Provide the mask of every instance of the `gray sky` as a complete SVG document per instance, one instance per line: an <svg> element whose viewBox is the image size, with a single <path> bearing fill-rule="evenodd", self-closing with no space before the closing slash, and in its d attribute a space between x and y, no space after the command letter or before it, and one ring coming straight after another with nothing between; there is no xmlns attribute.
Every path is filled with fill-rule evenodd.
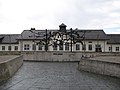
<svg viewBox="0 0 120 90"><path fill-rule="evenodd" d="M29 29L32 27L36 28L37 29L58 29L60 24L62 23L66 24L68 29L71 28L76 29L74 28L85 29L105 29L103 30L107 33L113 33L120 34L120 0L0 0L0 34L19 34L25 29Z"/></svg>

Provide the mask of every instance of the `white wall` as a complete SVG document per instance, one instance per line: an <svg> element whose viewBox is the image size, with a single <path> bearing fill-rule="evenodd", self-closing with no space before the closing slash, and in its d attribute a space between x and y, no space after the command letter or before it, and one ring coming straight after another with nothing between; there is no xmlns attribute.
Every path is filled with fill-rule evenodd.
<svg viewBox="0 0 120 90"><path fill-rule="evenodd" d="M16 51L20 51L20 49L19 44L0 44L0 51L2 51L2 46L5 46L5 51L9 51L8 48L8 46L11 46L11 51L15 51L14 48L16 46L18 46L18 50Z"/></svg>
<svg viewBox="0 0 120 90"><path fill-rule="evenodd" d="M82 42L86 44L86 50L84 51L89 52L95 52L95 50L96 44L100 44L101 46L102 52L105 52L107 48L107 41L98 41L100 42L96 41L94 41L90 40L92 41L88 40L84 42ZM92 50L89 50L88 46L89 48L89 45L92 45ZM80 47L81 50L79 51L82 51L82 44ZM93 43L88 43L91 42Z"/></svg>
<svg viewBox="0 0 120 90"><path fill-rule="evenodd" d="M19 42L20 46L20 50L25 51L35 51L33 50L32 49L32 45L35 44L32 40L30 41L21 41ZM24 46L25 44L29 44L30 45L30 49L28 50L24 50ZM40 51L38 49L38 45L36 45L36 51ZM44 45L42 48L43 52L44 50Z"/></svg>
<svg viewBox="0 0 120 90"><path fill-rule="evenodd" d="M107 52L111 52L111 51L109 51L109 47L111 47L111 45L106 43L108 42L106 41L98 41L100 42L96 41L88 40L89 41L85 41L86 47L86 48L85 52L95 52L95 46L96 44L100 44L101 46L102 52ZM8 48L8 46L12 46L12 50L10 51L14 51L14 47L17 46L18 46L18 51L26 51L24 49L24 45L27 44L31 45L30 46L30 49L27 51L35 51L33 50L32 49L32 45L35 43L31 40L32 41L28 40L30 41L19 41L19 44L0 44L0 51L2 51L2 46L6 46L5 47L6 50L4 51L9 51ZM120 50L120 45L118 44L112 44L112 53L113 52L120 52L120 51L116 51L116 47L119 47ZM82 44L80 43L75 43L80 45L80 50L77 50L77 52L81 51L84 52L84 50L82 50ZM48 49L48 51L53 51L53 46L49 46ZM75 44L71 46L74 46L72 48L73 50L71 51L76 51L76 45ZM89 44L93 45L92 46L92 50L88 50L88 48ZM36 45L36 51L40 51L38 49L38 45ZM61 51L65 51L65 45L63 45L63 50ZM45 49L44 45L42 48L42 51L46 50ZM69 43L69 52L71 49L71 47ZM59 51L59 45L57 48L57 51ZM89 43L89 42L91 42L93 43Z"/></svg>
<svg viewBox="0 0 120 90"><path fill-rule="evenodd" d="M110 52L120 52L120 45L118 44L108 44L107 46L107 50L105 51ZM109 47L112 47L112 51L109 51ZM119 51L116 51L116 47L119 47Z"/></svg>

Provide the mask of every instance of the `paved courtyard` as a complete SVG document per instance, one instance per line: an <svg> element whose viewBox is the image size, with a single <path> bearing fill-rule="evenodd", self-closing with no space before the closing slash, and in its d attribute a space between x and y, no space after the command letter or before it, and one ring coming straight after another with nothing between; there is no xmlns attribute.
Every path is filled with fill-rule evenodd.
<svg viewBox="0 0 120 90"><path fill-rule="evenodd" d="M0 90L120 90L120 79L106 76L98 75L85 72L77 70L77 64L76 62L70 63L72 62L24 62L24 64L14 76L5 83L0 85Z"/></svg>

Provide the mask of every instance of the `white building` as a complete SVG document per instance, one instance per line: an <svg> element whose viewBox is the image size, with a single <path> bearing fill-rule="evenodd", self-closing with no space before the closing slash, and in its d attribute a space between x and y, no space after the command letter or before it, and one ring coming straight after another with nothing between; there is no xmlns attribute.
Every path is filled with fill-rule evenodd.
<svg viewBox="0 0 120 90"><path fill-rule="evenodd" d="M85 52L120 52L120 42L119 37L120 39L120 34L107 34L102 30L84 30L76 29L74 30L70 29L66 29L66 25L62 24L59 26L59 30L35 30L35 28L31 28L31 30L25 30L20 34L9 34L3 35L5 34L0 35L0 51L68 51ZM71 37L72 35L72 39Z"/></svg>

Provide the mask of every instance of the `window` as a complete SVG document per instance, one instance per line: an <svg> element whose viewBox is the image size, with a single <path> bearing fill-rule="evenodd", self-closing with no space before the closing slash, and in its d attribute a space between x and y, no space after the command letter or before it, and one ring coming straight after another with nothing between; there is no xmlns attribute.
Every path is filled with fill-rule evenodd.
<svg viewBox="0 0 120 90"><path fill-rule="evenodd" d="M36 44L33 44L32 46L32 50L36 50Z"/></svg>
<svg viewBox="0 0 120 90"><path fill-rule="evenodd" d="M69 50L69 43L65 43L65 50Z"/></svg>
<svg viewBox="0 0 120 90"><path fill-rule="evenodd" d="M42 50L42 48L43 46L39 44L38 46L38 50Z"/></svg>
<svg viewBox="0 0 120 90"><path fill-rule="evenodd" d="M63 50L63 45L59 45L59 50Z"/></svg>
<svg viewBox="0 0 120 90"><path fill-rule="evenodd" d="M76 44L76 50L80 50L80 44Z"/></svg>
<svg viewBox="0 0 120 90"><path fill-rule="evenodd" d="M88 47L89 50L92 50L92 46L91 43Z"/></svg>
<svg viewBox="0 0 120 90"><path fill-rule="evenodd" d="M11 46L8 46L8 50L11 51L12 47L11 49Z"/></svg>
<svg viewBox="0 0 120 90"><path fill-rule="evenodd" d="M82 46L82 50L86 50L86 45L84 43Z"/></svg>
<svg viewBox="0 0 120 90"><path fill-rule="evenodd" d="M109 51L112 51L112 47L109 47Z"/></svg>
<svg viewBox="0 0 120 90"><path fill-rule="evenodd" d="M17 51L18 50L18 46L15 46L14 49L15 50Z"/></svg>
<svg viewBox="0 0 120 90"><path fill-rule="evenodd" d="M102 49L100 44L96 44L95 47L96 52L102 52Z"/></svg>
<svg viewBox="0 0 120 90"><path fill-rule="evenodd" d="M100 44L96 44L96 48L101 48L101 45Z"/></svg>
<svg viewBox="0 0 120 90"><path fill-rule="evenodd" d="M59 50L63 50L63 41L58 41L60 42L59 45Z"/></svg>
<svg viewBox="0 0 120 90"><path fill-rule="evenodd" d="M55 42L54 41L53 50L57 50L57 43Z"/></svg>
<svg viewBox="0 0 120 90"><path fill-rule="evenodd" d="M92 43L92 41L87 42L90 43Z"/></svg>
<svg viewBox="0 0 120 90"><path fill-rule="evenodd" d="M24 50L29 50L30 46L29 44L25 44L24 46Z"/></svg>
<svg viewBox="0 0 120 90"><path fill-rule="evenodd" d="M116 51L119 51L119 47L116 47Z"/></svg>
<svg viewBox="0 0 120 90"><path fill-rule="evenodd" d="M2 46L2 51L5 51L5 46Z"/></svg>

